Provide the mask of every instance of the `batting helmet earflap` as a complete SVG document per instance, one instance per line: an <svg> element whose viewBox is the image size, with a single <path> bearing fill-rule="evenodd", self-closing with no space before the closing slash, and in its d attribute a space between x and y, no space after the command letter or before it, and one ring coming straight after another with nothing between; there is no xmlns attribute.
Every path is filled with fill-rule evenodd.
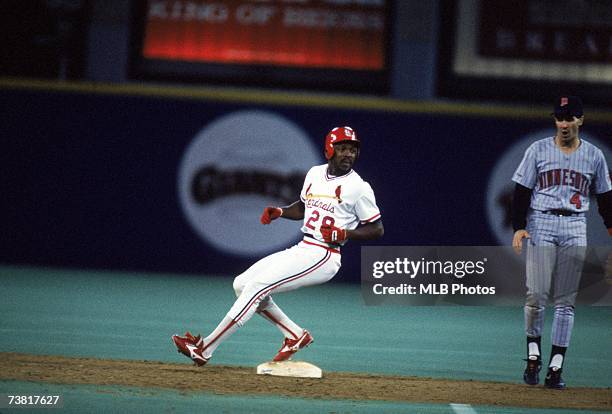
<svg viewBox="0 0 612 414"><path fill-rule="evenodd" d="M334 150L333 145L340 142L345 141L351 141L360 144L355 132L351 127L345 126L343 127L336 127L331 130L326 136L325 141L324 151L326 159L331 159L334 154Z"/></svg>

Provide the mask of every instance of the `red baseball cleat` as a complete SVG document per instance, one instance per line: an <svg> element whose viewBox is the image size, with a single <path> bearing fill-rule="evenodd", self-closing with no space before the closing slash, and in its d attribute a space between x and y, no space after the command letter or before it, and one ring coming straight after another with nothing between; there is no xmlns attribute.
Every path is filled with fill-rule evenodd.
<svg viewBox="0 0 612 414"><path fill-rule="evenodd" d="M283 343L280 349L277 354L273 359L275 362L288 360L294 354L299 350L308 346L314 341L313 338L306 329L302 335L302 336L296 339L285 338Z"/></svg>
<svg viewBox="0 0 612 414"><path fill-rule="evenodd" d="M206 364L210 358L203 357L204 346L204 342L200 335L194 336L189 332L185 332L185 336L180 336L176 334L172 336L172 340L176 347L179 353L181 353L189 358L198 366L202 366Z"/></svg>

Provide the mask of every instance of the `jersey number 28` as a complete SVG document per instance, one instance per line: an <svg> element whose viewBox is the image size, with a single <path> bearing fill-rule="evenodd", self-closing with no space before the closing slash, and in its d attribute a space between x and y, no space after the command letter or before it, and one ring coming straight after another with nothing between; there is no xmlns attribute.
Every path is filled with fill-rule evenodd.
<svg viewBox="0 0 612 414"><path fill-rule="evenodd" d="M320 214L318 210L314 210L310 217L308 219L305 225L308 228L314 231L316 231L315 225L318 221L320 217ZM329 216L324 216L321 222L323 227L329 226L333 226L335 222L334 218Z"/></svg>

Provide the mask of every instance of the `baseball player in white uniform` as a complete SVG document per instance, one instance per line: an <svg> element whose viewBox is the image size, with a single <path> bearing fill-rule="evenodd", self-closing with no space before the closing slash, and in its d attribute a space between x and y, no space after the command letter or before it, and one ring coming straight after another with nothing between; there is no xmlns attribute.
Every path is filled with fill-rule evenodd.
<svg viewBox="0 0 612 414"><path fill-rule="evenodd" d="M352 168L359 154L360 142L351 127L336 127L327 134L324 148L327 164L312 167L306 175L299 200L285 207L265 207L260 222L265 225L278 218L293 220L303 220L302 231L305 237L297 245L263 258L234 279L233 287L238 298L219 324L207 337L195 336L188 332L183 336L173 335L172 339L179 352L191 359L198 366L202 366L208 362L216 348L256 313L276 325L284 336L283 344L273 360L278 361L288 360L295 353L313 342L312 335L288 317L273 300L272 295L326 282L333 278L341 266L341 247L349 240L368 240L381 237L384 232L380 213L372 188Z"/></svg>
<svg viewBox="0 0 612 414"><path fill-rule="evenodd" d="M566 388L561 373L574 322L574 306L586 251L587 238L585 213L589 208L589 196L591 192L597 195L599 211L612 236L612 188L608 165L601 150L592 144L579 137L579 129L583 123L583 107L580 98L573 96L562 96L555 104L554 115L557 132L555 136L536 141L527 150L512 179L516 183L513 201L513 247L520 253L523 239L528 239L526 274L527 296L524 312L527 341L527 365L523 377L525 384L534 385L539 384L539 372L541 368L541 335L544 323L545 306L552 290L552 299L555 308L551 335L552 347L548 370L545 380L545 387L557 389Z"/></svg>

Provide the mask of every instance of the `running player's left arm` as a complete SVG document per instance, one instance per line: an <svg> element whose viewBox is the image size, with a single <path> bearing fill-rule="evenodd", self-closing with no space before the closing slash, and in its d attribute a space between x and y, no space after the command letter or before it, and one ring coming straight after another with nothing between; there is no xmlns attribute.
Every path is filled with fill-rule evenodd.
<svg viewBox="0 0 612 414"><path fill-rule="evenodd" d="M352 240L371 240L379 238L384 235L384 227L380 218L374 222L364 224L353 230L346 230L346 238Z"/></svg>
<svg viewBox="0 0 612 414"><path fill-rule="evenodd" d="M347 238L354 240L371 240L379 238L384 235L384 228L382 223L381 214L376 202L375 196L372 188L367 182L363 182L362 194L355 204L355 212L360 222L360 226L352 230L347 230Z"/></svg>
<svg viewBox="0 0 612 414"><path fill-rule="evenodd" d="M331 243L341 243L347 240L371 240L379 238L384 235L384 228L381 220L379 217L376 221L360 225L358 228L352 230L339 228L333 225L323 225L319 228L324 241Z"/></svg>

